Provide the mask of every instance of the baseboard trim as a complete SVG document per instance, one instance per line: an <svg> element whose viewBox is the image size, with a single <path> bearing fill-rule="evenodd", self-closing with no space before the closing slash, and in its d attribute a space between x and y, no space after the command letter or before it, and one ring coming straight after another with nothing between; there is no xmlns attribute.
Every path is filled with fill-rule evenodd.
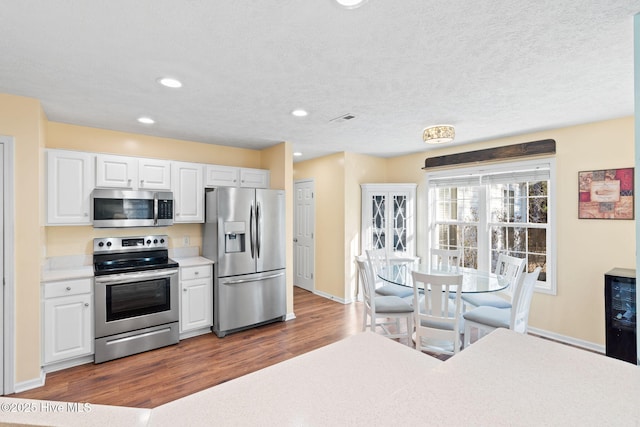
<svg viewBox="0 0 640 427"><path fill-rule="evenodd" d="M528 330L529 333L560 342L595 352L605 354L606 350L605 346L587 341L559 334L549 331L537 328L529 327Z"/></svg>
<svg viewBox="0 0 640 427"><path fill-rule="evenodd" d="M208 327L201 328L194 330L185 332L180 334L179 339L180 340L191 338L198 336L207 334L212 333L211 326L206 326Z"/></svg>
<svg viewBox="0 0 640 427"><path fill-rule="evenodd" d="M46 373L45 373L44 369L40 369L40 377L22 382L16 384L15 382L14 393L18 393L33 389L44 386L45 384Z"/></svg>
<svg viewBox="0 0 640 427"><path fill-rule="evenodd" d="M344 304L348 304L352 302L353 301L348 301L342 298L339 298L333 295L320 291L315 290L312 292L316 295Z"/></svg>
<svg viewBox="0 0 640 427"><path fill-rule="evenodd" d="M73 367L88 363L94 363L94 358L93 354L76 358L59 362L51 363L53 364L46 365L42 368L45 373L49 373Z"/></svg>
<svg viewBox="0 0 640 427"><path fill-rule="evenodd" d="M291 312L286 314L285 321L293 320L296 319L295 313Z"/></svg>

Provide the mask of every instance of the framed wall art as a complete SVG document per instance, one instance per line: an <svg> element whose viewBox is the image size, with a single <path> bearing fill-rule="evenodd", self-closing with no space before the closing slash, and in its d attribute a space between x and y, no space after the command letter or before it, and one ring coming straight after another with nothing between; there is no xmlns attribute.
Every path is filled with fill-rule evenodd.
<svg viewBox="0 0 640 427"><path fill-rule="evenodd" d="M634 219L634 168L623 168L619 169L612 169L578 172L579 186L579 219L625 219L630 220Z"/></svg>

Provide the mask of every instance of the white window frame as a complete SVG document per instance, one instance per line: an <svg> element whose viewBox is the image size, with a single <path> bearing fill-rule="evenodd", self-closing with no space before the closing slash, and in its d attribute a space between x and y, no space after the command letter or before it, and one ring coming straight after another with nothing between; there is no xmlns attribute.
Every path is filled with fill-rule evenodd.
<svg viewBox="0 0 640 427"><path fill-rule="evenodd" d="M428 250L437 242L437 238L434 227L435 211L435 188L432 184L434 180L451 179L460 179L460 181L476 181L481 184L481 176L513 172L521 172L542 167L549 169L548 203L549 208L548 215L546 282L538 281L535 288L536 292L553 295L557 295L557 278L556 274L557 254L556 212L557 208L556 189L556 163L555 158L539 158L534 160L527 160L487 165L478 165L470 167L460 167L426 172L425 177L425 188L427 208L427 234ZM488 224L488 197L483 197L480 202L485 208L480 212L479 221L480 226ZM482 232L478 229L478 247L488 247L490 238L488 232ZM479 251L478 265L487 263L483 251Z"/></svg>

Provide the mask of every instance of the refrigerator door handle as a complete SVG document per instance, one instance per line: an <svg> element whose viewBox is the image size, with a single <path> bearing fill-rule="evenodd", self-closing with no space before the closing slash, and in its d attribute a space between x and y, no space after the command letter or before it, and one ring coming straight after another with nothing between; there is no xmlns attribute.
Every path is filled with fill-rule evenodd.
<svg viewBox="0 0 640 427"><path fill-rule="evenodd" d="M260 230L261 220L262 222L261 215L261 211L260 204L259 201L256 205L256 258L260 258L261 237Z"/></svg>
<svg viewBox="0 0 640 427"><path fill-rule="evenodd" d="M227 285L234 284L238 284L250 282L255 282L280 277L284 275L284 272L283 272L275 274L251 279L243 279L235 280L221 281L221 284Z"/></svg>
<svg viewBox="0 0 640 427"><path fill-rule="evenodd" d="M251 258L255 258L254 253L255 250L254 245L254 208L253 204L251 204L250 209L250 223L249 230Z"/></svg>

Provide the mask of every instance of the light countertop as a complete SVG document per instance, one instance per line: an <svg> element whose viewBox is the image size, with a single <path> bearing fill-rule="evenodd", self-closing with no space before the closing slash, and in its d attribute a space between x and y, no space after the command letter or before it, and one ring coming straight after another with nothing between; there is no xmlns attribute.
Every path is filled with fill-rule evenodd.
<svg viewBox="0 0 640 427"><path fill-rule="evenodd" d="M0 413L0 421L41 425L76 425L219 426L280 426L285 425L330 426L341 425L526 426L556 425L571 426L637 426L640 419L640 368L629 363L533 336L521 335L509 330L498 329L444 362L371 332L363 332L330 345L149 410L95 405L91 413L42 414L43 402L25 401L41 412L34 413ZM10 404L19 400L1 397L0 403Z"/></svg>
<svg viewBox="0 0 640 427"><path fill-rule="evenodd" d="M180 267L186 267L204 265L210 264L214 264L214 261L200 256L196 256L192 257L183 257L185 258L176 257L172 258L177 262L178 262Z"/></svg>

